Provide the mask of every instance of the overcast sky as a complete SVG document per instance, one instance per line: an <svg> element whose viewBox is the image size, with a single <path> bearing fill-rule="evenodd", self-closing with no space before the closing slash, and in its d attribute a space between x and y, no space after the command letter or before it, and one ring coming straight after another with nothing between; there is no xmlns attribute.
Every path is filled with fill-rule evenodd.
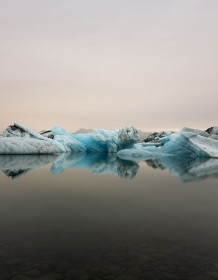
<svg viewBox="0 0 218 280"><path fill-rule="evenodd" d="M81 127L90 128L117 128L128 125L133 125L146 131L168 129L178 129L184 126L205 128L218 123L218 1L214 0L158 0L49 0L0 0L0 95L1 99L0 122L0 130L14 122L19 122L33 129L46 129L59 125L69 130L75 130Z"/></svg>

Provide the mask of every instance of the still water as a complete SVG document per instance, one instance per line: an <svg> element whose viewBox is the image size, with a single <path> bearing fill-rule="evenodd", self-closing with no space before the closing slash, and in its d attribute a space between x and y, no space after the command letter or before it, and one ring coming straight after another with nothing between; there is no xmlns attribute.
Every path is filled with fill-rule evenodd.
<svg viewBox="0 0 218 280"><path fill-rule="evenodd" d="M130 280L139 279L162 280L182 279L201 280L218 279L218 161L202 159L181 161L174 159L154 160L135 162L122 160L112 156L105 156L97 154L87 155L68 155L57 156L0 156L0 163L0 229L0 279L27 280L33 279L50 280L60 279L103 280Z"/></svg>

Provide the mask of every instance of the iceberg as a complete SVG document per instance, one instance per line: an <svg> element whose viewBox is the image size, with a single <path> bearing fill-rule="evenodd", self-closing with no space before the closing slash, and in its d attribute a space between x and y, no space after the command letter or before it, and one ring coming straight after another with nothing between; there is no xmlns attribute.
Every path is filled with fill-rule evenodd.
<svg viewBox="0 0 218 280"><path fill-rule="evenodd" d="M157 138L153 137L148 137L144 143L134 144L131 149L124 149L118 152L118 157L128 159L136 158L140 159L157 158L164 156L169 156L171 155L179 157L205 157L218 158L218 134L213 132L218 132L218 128L213 126L213 129L210 129L210 134L208 130L204 131L195 129L185 128L182 129L178 132L167 133L163 134Z"/></svg>
<svg viewBox="0 0 218 280"><path fill-rule="evenodd" d="M200 157L205 157L218 158L218 127L211 127L204 131L196 129L184 128L178 132L170 131L163 131L159 133L155 132L150 135L141 143L138 131L133 127L127 127L115 130L96 129L87 133L70 133L59 127L55 127L51 130L38 132L29 129L19 124L15 123L14 125L8 127L0 136L0 154L54 154L75 152L86 153L91 153L95 152L104 153L117 153L119 158L128 159L132 160L132 158L144 159L157 158L164 156L191 157L191 158Z"/></svg>
<svg viewBox="0 0 218 280"><path fill-rule="evenodd" d="M19 124L15 123L15 124L7 128L0 137L0 154L53 154L69 152L92 152L115 153L121 149L132 147L133 144L139 141L139 136L137 131L134 127L130 127L114 130L97 129L92 132L85 134L81 133L75 134L67 132L62 128L58 127L54 127L51 131L43 131L40 133L30 130Z"/></svg>
<svg viewBox="0 0 218 280"><path fill-rule="evenodd" d="M64 146L67 152L98 152L115 153L120 150L126 148L130 148L135 143L139 141L139 136L137 130L133 127L128 127L115 130L111 130L97 129L92 132L88 133L81 133L75 134L66 132L65 130L61 128L56 127L51 131L54 136L53 140L56 141Z"/></svg>

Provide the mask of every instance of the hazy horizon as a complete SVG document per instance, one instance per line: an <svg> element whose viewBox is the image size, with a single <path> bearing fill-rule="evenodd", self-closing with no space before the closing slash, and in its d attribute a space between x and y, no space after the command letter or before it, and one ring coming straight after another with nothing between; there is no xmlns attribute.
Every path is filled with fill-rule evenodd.
<svg viewBox="0 0 218 280"><path fill-rule="evenodd" d="M217 31L218 21L218 2L213 0L159 1L129 1L117 0L105 1L95 0L91 1L25 0L0 1L0 34L1 38L0 53L0 79L1 115L0 132L12 123L17 122L36 130L49 129L56 125L61 126L72 132L81 128L99 128L112 129L132 125L143 131L150 131L168 129L176 130L185 126L205 129L214 125L218 125L217 96L218 87L217 82L218 74L217 63L218 35Z"/></svg>

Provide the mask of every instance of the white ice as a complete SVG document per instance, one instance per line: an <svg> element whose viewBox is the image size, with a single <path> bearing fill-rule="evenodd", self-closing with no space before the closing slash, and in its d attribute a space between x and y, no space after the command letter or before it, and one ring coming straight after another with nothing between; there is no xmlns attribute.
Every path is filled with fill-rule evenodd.
<svg viewBox="0 0 218 280"><path fill-rule="evenodd" d="M51 137L44 136L41 134L26 128L24 126L15 123L15 124L4 131L0 138L0 154L50 154L66 152L94 152L115 153L119 150L125 148L130 147L139 140L139 136L137 130L132 127L113 130L108 130L98 129L93 132L85 134L75 134L67 132L63 129L58 127L53 128L50 134Z"/></svg>
<svg viewBox="0 0 218 280"><path fill-rule="evenodd" d="M81 133L77 134L66 132L63 128L55 127L49 132L41 134L26 128L23 126L15 123L14 125L7 128L0 137L0 154L53 154L69 152L89 152L112 153L117 153L120 158L156 158L165 155L174 155L184 157L207 157L218 158L218 128L214 127L210 128L205 131L187 128L184 128L176 133L168 133L162 132L159 136L149 142L143 143L137 143L139 140L139 135L136 129L132 127L113 130L96 129L92 132L85 134Z"/></svg>
<svg viewBox="0 0 218 280"><path fill-rule="evenodd" d="M202 157L207 157L218 158L218 135L214 134L210 134L205 131L187 128L183 128L183 129L176 133L171 134L170 136L164 137L160 139L160 143L142 143L136 144L130 149L124 149L118 152L118 156L124 159L141 158L141 159L152 158L157 158L163 156L174 155L178 156L195 157L199 156Z"/></svg>

